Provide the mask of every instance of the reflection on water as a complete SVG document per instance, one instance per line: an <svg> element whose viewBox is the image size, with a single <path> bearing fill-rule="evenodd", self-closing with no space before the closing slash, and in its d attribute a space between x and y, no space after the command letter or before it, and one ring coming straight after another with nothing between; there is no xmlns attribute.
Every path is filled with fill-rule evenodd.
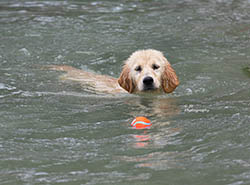
<svg viewBox="0 0 250 185"><path fill-rule="evenodd" d="M249 77L250 77L250 67L247 67L243 69L244 73Z"/></svg>
<svg viewBox="0 0 250 185"><path fill-rule="evenodd" d="M53 1L1 0L0 5L0 156L0 184L167 184L221 184L250 184L249 132L250 82L249 78L250 56L250 2L246 0L234 0L230 1L216 0L201 1L197 0L127 1ZM99 94L87 91L76 83L63 82L59 78L63 73L41 69L47 65L67 65L115 77L119 76L124 61L134 50L152 48L162 51L174 67L180 80L180 85L173 94L163 95L118 95ZM147 116L152 122L152 128L145 130L131 129L130 122L137 116Z"/></svg>
<svg viewBox="0 0 250 185"><path fill-rule="evenodd" d="M180 112L180 108L177 104L177 99L173 98L168 98L163 96L151 95L143 95L145 96L140 96L132 97L128 99L125 99L124 102L127 106L131 106L131 110L129 113L131 116L136 117L141 116L145 116L151 119L152 117L153 119L156 117L158 122L161 122L165 120L175 116Z"/></svg>
<svg viewBox="0 0 250 185"><path fill-rule="evenodd" d="M146 134L148 133L144 132L144 135L137 135L133 135L134 140L135 138L135 143L134 147L137 148L143 148L149 145L149 143L151 139L149 135L145 135Z"/></svg>
<svg viewBox="0 0 250 185"><path fill-rule="evenodd" d="M173 142L178 142L175 140L173 141L172 138L173 137L179 134L181 130L180 128L168 128L170 122L166 122L166 123L161 122L160 125L156 123L154 123L154 128L156 129L157 127L157 133L151 132L147 130L143 131L143 133L134 135L131 136L133 137L132 144L133 142L132 147L137 148L163 148Z"/></svg>

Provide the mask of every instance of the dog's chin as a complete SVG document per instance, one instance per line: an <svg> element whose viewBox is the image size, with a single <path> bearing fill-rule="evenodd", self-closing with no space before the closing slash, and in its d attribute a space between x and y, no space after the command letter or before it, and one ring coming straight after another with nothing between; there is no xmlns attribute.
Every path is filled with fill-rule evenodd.
<svg viewBox="0 0 250 185"><path fill-rule="evenodd" d="M137 86L135 91L138 93L146 94L149 93L149 94L153 93L157 93L161 92L161 87L157 85L154 83L149 85L141 84L138 86Z"/></svg>
<svg viewBox="0 0 250 185"><path fill-rule="evenodd" d="M154 86L144 86L142 90L142 92L151 92L156 91L159 89Z"/></svg>

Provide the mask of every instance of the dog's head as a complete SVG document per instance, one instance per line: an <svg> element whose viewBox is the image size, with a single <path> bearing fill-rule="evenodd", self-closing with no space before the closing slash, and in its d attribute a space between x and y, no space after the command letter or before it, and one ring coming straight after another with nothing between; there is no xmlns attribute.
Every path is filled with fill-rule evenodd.
<svg viewBox="0 0 250 185"><path fill-rule="evenodd" d="M130 93L133 93L147 91L163 91L167 93L171 93L179 85L179 81L174 70L170 64L160 51L154 50L148 49L150 50L142 50L134 52L127 60L124 65L123 70L118 80L119 85Z"/></svg>

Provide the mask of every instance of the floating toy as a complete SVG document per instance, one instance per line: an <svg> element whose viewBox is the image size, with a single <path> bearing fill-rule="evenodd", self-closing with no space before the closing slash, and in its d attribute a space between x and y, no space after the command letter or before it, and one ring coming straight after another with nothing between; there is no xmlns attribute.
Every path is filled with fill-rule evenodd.
<svg viewBox="0 0 250 185"><path fill-rule="evenodd" d="M136 117L131 123L131 125L133 128L140 129L150 128L152 125L152 124L149 119L148 119L145 117Z"/></svg>

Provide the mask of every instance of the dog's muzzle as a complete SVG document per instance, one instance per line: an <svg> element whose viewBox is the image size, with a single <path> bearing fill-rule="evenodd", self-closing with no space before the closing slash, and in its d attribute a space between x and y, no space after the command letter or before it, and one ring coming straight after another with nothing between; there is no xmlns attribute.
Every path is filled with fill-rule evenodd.
<svg viewBox="0 0 250 185"><path fill-rule="evenodd" d="M154 90L155 88L154 83L154 79L152 77L148 76L144 78L143 81L143 89L144 91L149 90Z"/></svg>

